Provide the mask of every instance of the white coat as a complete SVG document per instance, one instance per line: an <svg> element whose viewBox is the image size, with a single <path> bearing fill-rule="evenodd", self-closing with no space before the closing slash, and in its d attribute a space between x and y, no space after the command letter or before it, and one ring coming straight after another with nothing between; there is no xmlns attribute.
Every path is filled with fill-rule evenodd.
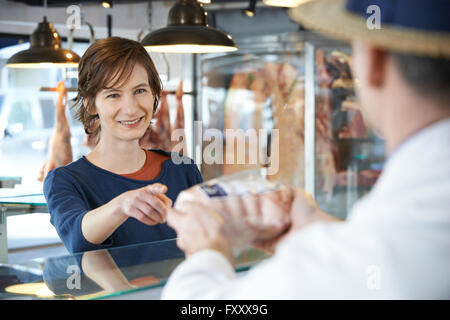
<svg viewBox="0 0 450 320"><path fill-rule="evenodd" d="M241 277L237 277L231 264L218 251L204 250L196 253L181 263L171 275L162 293L162 299L450 299L450 119L447 118L422 129L401 144L389 157L382 174L371 192L355 204L346 222L342 223L316 223L294 233L279 244L274 255L270 258L256 265Z"/></svg>

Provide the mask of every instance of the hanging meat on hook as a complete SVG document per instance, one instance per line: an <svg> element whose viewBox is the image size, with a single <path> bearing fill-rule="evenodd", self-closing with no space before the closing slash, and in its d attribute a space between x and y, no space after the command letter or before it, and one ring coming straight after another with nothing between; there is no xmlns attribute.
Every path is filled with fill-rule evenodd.
<svg viewBox="0 0 450 320"><path fill-rule="evenodd" d="M247 139L238 141L238 135L225 138L226 142L226 158L230 155L234 156L233 162L225 162L222 167L222 174L229 174L262 166L261 159L266 162L264 166L271 168L268 179L303 186L304 130L304 82L295 64L295 60L282 62L266 62L247 68L236 69L228 89L224 111L224 130L249 130L258 131L256 139ZM239 145L245 146L245 163L239 162L236 155L243 149ZM260 161L251 161L250 155L255 154L254 149L259 155Z"/></svg>
<svg viewBox="0 0 450 320"><path fill-rule="evenodd" d="M331 120L333 111L332 108L332 96L330 89L333 83L339 76L339 71L337 67L338 63L335 65L328 63L325 51L318 50L316 54L317 78L318 90L317 88L316 111L316 169L317 173L316 177L316 181L318 188L326 193L328 197L331 197L336 180L337 169L336 162L336 149L332 142L333 137Z"/></svg>
<svg viewBox="0 0 450 320"><path fill-rule="evenodd" d="M163 91L161 95L160 105L153 117L152 122L143 137L138 141L142 148L149 149L161 149L167 151L171 150L170 131L170 124L169 109L167 99L168 91Z"/></svg>
<svg viewBox="0 0 450 320"><path fill-rule="evenodd" d="M45 161L40 171L38 179L42 183L50 170L69 164L73 161L71 142L70 143L71 135L69 125L65 113L67 101L67 90L65 86L64 81L60 81L57 86L56 89L58 95L55 116L55 128L54 133L49 142L47 159Z"/></svg>
<svg viewBox="0 0 450 320"><path fill-rule="evenodd" d="M177 105L177 109L175 121L171 130L171 144L173 152L178 152L182 154L187 154L186 138L184 129L185 125L184 120L184 112L182 99L183 97L183 81L181 81L175 93L176 97ZM181 136L181 141L179 140Z"/></svg>
<svg viewBox="0 0 450 320"><path fill-rule="evenodd" d="M278 156L270 159L274 161L279 160L278 172L269 178L302 187L304 186L304 85L304 81L301 80L299 70L294 64L285 62L281 64L266 63L265 67L267 78L272 80L268 84L271 89L273 99L273 109L274 129L278 130L279 138L271 140L271 147L274 151L278 150Z"/></svg>

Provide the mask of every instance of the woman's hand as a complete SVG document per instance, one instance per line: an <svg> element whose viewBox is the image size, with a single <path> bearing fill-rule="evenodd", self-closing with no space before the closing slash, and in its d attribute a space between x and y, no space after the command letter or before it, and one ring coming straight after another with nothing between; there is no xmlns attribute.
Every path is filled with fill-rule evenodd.
<svg viewBox="0 0 450 320"><path fill-rule="evenodd" d="M116 203L123 214L128 217L132 217L148 225L155 225L159 223L165 223L166 221L167 210L172 207L172 200L165 195L167 191L167 186L157 183L155 183L138 189L125 192L115 199Z"/></svg>

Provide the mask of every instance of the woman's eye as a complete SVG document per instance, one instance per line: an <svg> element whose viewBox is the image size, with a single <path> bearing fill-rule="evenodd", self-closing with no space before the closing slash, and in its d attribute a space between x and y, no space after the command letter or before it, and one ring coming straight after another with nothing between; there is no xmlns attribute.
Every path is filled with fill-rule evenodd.
<svg viewBox="0 0 450 320"><path fill-rule="evenodd" d="M120 95L116 94L111 94L106 97L108 98L116 98Z"/></svg>
<svg viewBox="0 0 450 320"><path fill-rule="evenodd" d="M138 89L137 88L136 93L138 93L138 94L146 92L146 89L140 88L142 89Z"/></svg>

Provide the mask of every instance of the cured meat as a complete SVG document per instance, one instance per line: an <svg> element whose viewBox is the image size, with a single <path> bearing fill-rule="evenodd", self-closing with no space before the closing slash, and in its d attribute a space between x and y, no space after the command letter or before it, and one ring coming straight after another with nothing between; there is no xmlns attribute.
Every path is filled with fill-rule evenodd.
<svg viewBox="0 0 450 320"><path fill-rule="evenodd" d="M291 64L285 63L273 66L269 62L266 66L266 70L270 70L271 77L268 77L274 87L272 87L273 107L274 129L278 131L279 137L278 141L272 138L273 150L278 150L278 161L279 159L278 172L274 175L269 177L269 179L296 185L300 187L304 187L304 112L305 100L304 81L300 77L298 69ZM270 78L276 76L275 80ZM276 160L276 156L271 159ZM276 144L280 145L277 148Z"/></svg>
<svg viewBox="0 0 450 320"><path fill-rule="evenodd" d="M353 114L350 125L343 128L339 133L339 139L350 139L365 138L368 130L365 125L360 109L360 105L356 101L350 100L342 100L341 110L345 112L346 111L351 114Z"/></svg>
<svg viewBox="0 0 450 320"><path fill-rule="evenodd" d="M343 100L341 106L342 111L351 111L360 110L361 107L360 106L358 102L351 100Z"/></svg>
<svg viewBox="0 0 450 320"><path fill-rule="evenodd" d="M58 95L55 116L55 129L52 137L49 142L47 159L45 161L40 171L38 180L43 182L49 171L58 167L66 165L72 162L73 158L72 152L71 141L70 143L71 135L69 125L66 117L65 110L67 102L67 90L63 81L60 81L57 86L56 90Z"/></svg>
<svg viewBox="0 0 450 320"><path fill-rule="evenodd" d="M352 78L350 57L342 52L334 51L329 54L322 50L317 50L316 57L318 93L316 97L316 168L317 172L316 181L318 188L331 197L337 177L337 168L341 167L340 160L340 151L333 143L334 138L346 138L363 136L366 130L362 121L361 113L357 108L357 103L350 100L346 100L341 104L339 100L353 94L354 83ZM342 128L342 119L344 119L342 111L350 110L354 114L351 124Z"/></svg>
<svg viewBox="0 0 450 320"><path fill-rule="evenodd" d="M381 170L363 170L358 172L352 171L342 171L338 174L336 182L338 186L347 186L349 181L357 181L357 185L353 186L364 187L372 187L376 182L381 173ZM349 175L353 176L353 179L349 177Z"/></svg>
<svg viewBox="0 0 450 320"><path fill-rule="evenodd" d="M154 115L153 120L154 123L150 125L143 137L139 140L139 144L146 149L161 149L166 151L171 150L170 131L170 124L169 109L167 101L167 92L163 91L161 95L161 99L159 108Z"/></svg>
<svg viewBox="0 0 450 320"><path fill-rule="evenodd" d="M177 113L174 125L174 129L184 129L184 112L182 100L183 96L183 83L181 80L180 83L176 91L177 109Z"/></svg>
<svg viewBox="0 0 450 320"><path fill-rule="evenodd" d="M332 113L331 106L331 98L329 90L319 87L319 93L316 100L316 179L317 187L323 191L329 196L331 196L336 180L336 152L335 147L332 142L332 138L331 113Z"/></svg>
<svg viewBox="0 0 450 320"><path fill-rule="evenodd" d="M370 187L374 185L379 177L381 173L381 170L361 170L359 174L359 180L362 186Z"/></svg>
<svg viewBox="0 0 450 320"><path fill-rule="evenodd" d="M344 52L333 51L330 55L328 60L328 67L329 69L334 68L336 69L335 73L336 75L335 79L339 79L343 80L347 79L350 80L352 79L352 75L350 67L351 60L349 56L343 53Z"/></svg>
<svg viewBox="0 0 450 320"><path fill-rule="evenodd" d="M246 140L244 136L235 134L237 129L241 129L245 131L251 128L258 130L261 126L259 114L258 107L254 102L254 97L250 89L251 82L251 78L256 79L253 72L249 73L245 70L238 69L234 73L226 96L224 108L224 137L223 164L221 174L226 175L235 173L244 170L258 168L260 164L254 163L249 163L249 161L239 161L239 156L244 157L244 160L248 158L249 150L254 147L254 144Z"/></svg>
<svg viewBox="0 0 450 320"><path fill-rule="evenodd" d="M367 130L361 113L359 110L355 110L352 118L351 123L348 127L344 127L339 134L339 138L342 139L356 139L365 138L366 136Z"/></svg>
<svg viewBox="0 0 450 320"><path fill-rule="evenodd" d="M275 238L287 230L291 223L290 210L293 199L292 188L269 184L258 179L243 181L236 176L246 172L241 172L236 174L222 177L195 186L181 192L173 206L177 209L182 208L187 201L205 204L219 214L224 220L224 231L228 239L231 239L233 247L239 247L251 244L261 243Z"/></svg>
<svg viewBox="0 0 450 320"><path fill-rule="evenodd" d="M222 174L229 174L243 170L260 167L263 161L261 153L270 154L269 173L269 179L297 185L303 187L304 171L304 84L297 67L290 63L277 63L267 62L251 70L239 69L234 73L227 95L225 103L225 117L224 130L251 129L257 131L258 142L247 139L243 141L237 141L225 136L226 143L225 157L234 153L234 163L224 163ZM245 163L238 163L236 153L240 151L237 146L239 142L245 145ZM265 129L269 135L272 129L276 130L277 135L271 134L268 145L260 145L268 137L262 137L259 129ZM259 163L250 162L250 155L255 149L259 156ZM270 118L266 114L270 112Z"/></svg>
<svg viewBox="0 0 450 320"><path fill-rule="evenodd" d="M320 50L319 49L316 53L317 79L319 86L324 87L331 87L332 83L335 79L330 73L328 68L327 67L326 56L324 51Z"/></svg>
<svg viewBox="0 0 450 320"><path fill-rule="evenodd" d="M187 152L186 138L184 130L185 126L184 119L184 112L182 99L183 97L183 83L181 80L175 94L176 96L177 105L177 109L175 121L171 129L171 135L172 139L171 140L172 150L178 152L182 154L186 154ZM181 135L183 137L178 140L174 139ZM182 145L182 147L179 146L180 142ZM175 136L172 135L175 133Z"/></svg>

